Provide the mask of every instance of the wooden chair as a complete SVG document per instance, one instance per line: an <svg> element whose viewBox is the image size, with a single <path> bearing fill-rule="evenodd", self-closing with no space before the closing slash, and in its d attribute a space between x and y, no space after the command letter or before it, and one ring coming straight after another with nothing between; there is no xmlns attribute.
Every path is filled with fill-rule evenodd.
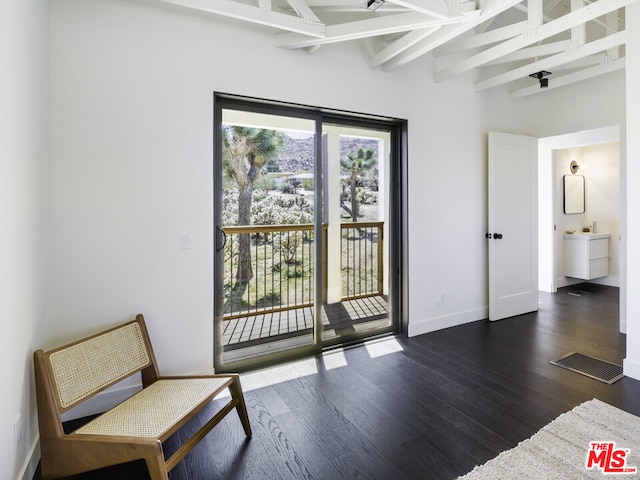
<svg viewBox="0 0 640 480"><path fill-rule="evenodd" d="M144 458L152 480L167 480L169 471L216 425L233 409L237 411L247 437L251 437L251 428L238 375L160 376L143 317L137 314L136 319L89 337L47 352L39 350L34 353L36 390L40 435L42 479L48 480ZM71 433L65 435L60 415L105 389L138 372L142 373L143 390ZM184 425L228 387L232 398L165 461L162 443Z"/></svg>

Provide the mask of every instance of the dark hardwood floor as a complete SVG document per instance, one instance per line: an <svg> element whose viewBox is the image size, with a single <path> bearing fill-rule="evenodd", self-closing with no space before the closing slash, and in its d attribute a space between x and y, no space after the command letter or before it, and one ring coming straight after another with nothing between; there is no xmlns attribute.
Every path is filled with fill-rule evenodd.
<svg viewBox="0 0 640 480"><path fill-rule="evenodd" d="M548 362L573 351L620 364L625 355L625 337L618 332L618 289L585 284L560 290L557 294L540 294L540 311L496 322L480 321L408 339L400 337L328 354L323 357L243 375L246 399L254 434L252 440L245 440L239 420L233 412L217 427L169 474L171 480L251 479L453 479L518 444L564 412L594 397L640 416L640 382L625 377L611 386L552 365ZM148 479L145 466L140 462L73 477L79 479ZM181 440L179 431L167 445L169 451Z"/></svg>

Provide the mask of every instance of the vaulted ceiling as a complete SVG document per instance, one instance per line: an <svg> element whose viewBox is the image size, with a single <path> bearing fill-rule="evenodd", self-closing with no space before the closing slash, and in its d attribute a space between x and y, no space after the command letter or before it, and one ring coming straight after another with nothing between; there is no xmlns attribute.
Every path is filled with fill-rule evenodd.
<svg viewBox="0 0 640 480"><path fill-rule="evenodd" d="M273 30L274 48L303 49L311 54L326 44L357 41L368 41L368 50L373 52L368 59L370 67L389 71L400 68L426 54L432 53L435 58L434 80L439 82L471 70L477 70L475 88L481 91L506 85L513 98L540 93L624 68L626 39L624 7L639 0L159 0L164 2L268 27Z"/></svg>

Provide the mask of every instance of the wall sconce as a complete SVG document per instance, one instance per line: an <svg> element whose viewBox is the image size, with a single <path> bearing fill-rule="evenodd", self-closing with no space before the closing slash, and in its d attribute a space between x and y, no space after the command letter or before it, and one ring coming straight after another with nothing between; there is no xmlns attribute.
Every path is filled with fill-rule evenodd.
<svg viewBox="0 0 640 480"><path fill-rule="evenodd" d="M579 170L582 167L574 160L572 160L570 164L570 170L572 174L576 174Z"/></svg>

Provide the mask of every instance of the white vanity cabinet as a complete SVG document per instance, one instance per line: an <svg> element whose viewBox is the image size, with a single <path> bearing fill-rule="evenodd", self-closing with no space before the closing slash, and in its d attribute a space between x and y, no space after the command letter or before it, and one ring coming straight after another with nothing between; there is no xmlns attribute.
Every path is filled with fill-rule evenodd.
<svg viewBox="0 0 640 480"><path fill-rule="evenodd" d="M610 234L575 233L573 234L564 234L564 275L570 277L588 280L609 275L609 244Z"/></svg>

